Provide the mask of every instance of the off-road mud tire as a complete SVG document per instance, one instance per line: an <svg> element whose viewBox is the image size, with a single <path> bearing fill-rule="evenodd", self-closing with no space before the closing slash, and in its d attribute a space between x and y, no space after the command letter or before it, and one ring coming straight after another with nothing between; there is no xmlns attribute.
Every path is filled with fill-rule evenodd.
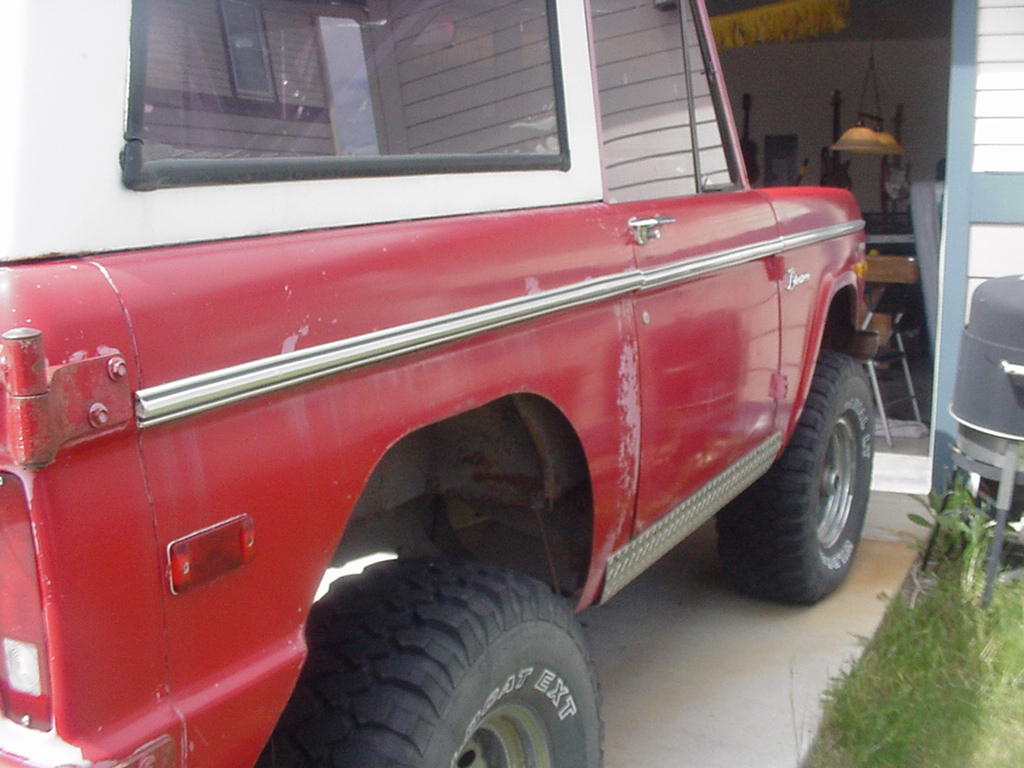
<svg viewBox="0 0 1024 768"><path fill-rule="evenodd" d="M868 382L862 366L846 356L829 350L822 350L805 405L788 446L769 472L717 516L718 546L725 573L737 588L749 594L786 603L813 604L835 590L846 577L859 541L866 510L872 466L873 409ZM849 503L845 512L839 494Z"/></svg>
<svg viewBox="0 0 1024 768"><path fill-rule="evenodd" d="M601 758L597 683L580 628L568 603L538 581L488 566L427 561L397 561L373 566L360 577L336 581L328 595L314 606L308 625L309 656L292 697L257 765L263 768L461 768L483 765L598 768ZM508 762L482 760L482 753L504 750L514 753ZM533 763L514 754L519 748L541 752Z"/></svg>

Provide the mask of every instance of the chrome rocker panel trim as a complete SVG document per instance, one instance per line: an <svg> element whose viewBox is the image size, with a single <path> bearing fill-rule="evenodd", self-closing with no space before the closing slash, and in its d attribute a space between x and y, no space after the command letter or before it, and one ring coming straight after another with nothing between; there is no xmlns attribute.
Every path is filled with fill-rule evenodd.
<svg viewBox="0 0 1024 768"><path fill-rule="evenodd" d="M654 524L610 556L606 563L605 582L600 601L605 602L709 519L768 470L781 449L782 433L774 433L771 437L707 483Z"/></svg>

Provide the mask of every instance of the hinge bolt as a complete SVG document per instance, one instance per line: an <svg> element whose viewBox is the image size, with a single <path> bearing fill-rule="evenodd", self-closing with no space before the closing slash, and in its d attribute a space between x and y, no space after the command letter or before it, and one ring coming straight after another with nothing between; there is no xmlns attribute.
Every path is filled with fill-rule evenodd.
<svg viewBox="0 0 1024 768"><path fill-rule="evenodd" d="M109 359L107 367L110 380L117 381L125 377L128 372L126 361L122 357L116 356Z"/></svg>
<svg viewBox="0 0 1024 768"><path fill-rule="evenodd" d="M100 428L107 424L110 418L109 409L102 403L96 402L89 407L88 418L90 425L96 428Z"/></svg>

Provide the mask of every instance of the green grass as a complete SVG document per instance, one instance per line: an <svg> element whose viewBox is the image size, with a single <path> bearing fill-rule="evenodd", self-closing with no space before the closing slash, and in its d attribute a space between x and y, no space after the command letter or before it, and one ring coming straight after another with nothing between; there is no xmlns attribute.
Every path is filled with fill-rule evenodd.
<svg viewBox="0 0 1024 768"><path fill-rule="evenodd" d="M940 561L928 576L929 588L914 600L902 596L893 600L876 636L869 642L862 657L838 678L825 694L823 723L804 768L1019 768L1024 765L1024 581L1014 581L997 585L990 606L980 608L988 528L977 515L962 524L961 509L953 513L959 525L945 524L938 548Z"/></svg>

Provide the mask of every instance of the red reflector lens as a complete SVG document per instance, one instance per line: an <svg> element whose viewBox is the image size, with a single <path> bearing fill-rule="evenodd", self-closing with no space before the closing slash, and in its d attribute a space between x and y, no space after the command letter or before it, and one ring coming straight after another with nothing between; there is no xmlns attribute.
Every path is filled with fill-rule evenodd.
<svg viewBox="0 0 1024 768"><path fill-rule="evenodd" d="M251 561L255 551L255 534L252 517L245 513L177 540L169 544L168 553L172 593L177 594L193 589Z"/></svg>
<svg viewBox="0 0 1024 768"><path fill-rule="evenodd" d="M51 724L50 691L43 612L32 530L23 488L16 476L0 473L0 639L0 691L6 716L10 719L38 729L48 730Z"/></svg>

